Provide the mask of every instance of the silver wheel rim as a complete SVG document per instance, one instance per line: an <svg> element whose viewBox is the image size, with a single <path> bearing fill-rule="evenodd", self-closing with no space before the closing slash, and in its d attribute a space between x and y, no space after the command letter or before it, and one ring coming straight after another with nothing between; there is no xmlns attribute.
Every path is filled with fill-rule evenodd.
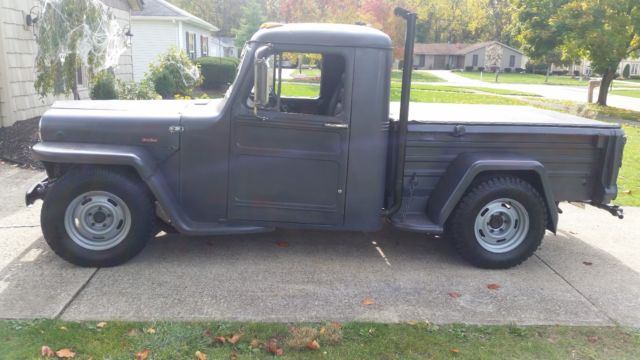
<svg viewBox="0 0 640 360"><path fill-rule="evenodd" d="M127 235L131 226L131 218L129 209L123 200L111 193L103 191L89 191L78 196L66 207L64 224L67 233L74 242L85 249L98 251L111 249L121 243Z"/></svg>
<svg viewBox="0 0 640 360"><path fill-rule="evenodd" d="M523 205L516 200L505 198L501 198L490 202L481 208L476 217L474 228L475 237L479 244L486 250L495 253L503 253L511 251L520 245L524 240L528 233L530 223L528 213Z"/></svg>

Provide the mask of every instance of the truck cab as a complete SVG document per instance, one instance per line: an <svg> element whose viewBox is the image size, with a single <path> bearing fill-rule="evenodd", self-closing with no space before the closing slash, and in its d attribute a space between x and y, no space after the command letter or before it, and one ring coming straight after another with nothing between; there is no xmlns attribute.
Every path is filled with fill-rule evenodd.
<svg viewBox="0 0 640 360"><path fill-rule="evenodd" d="M44 199L41 221L46 242L64 259L82 266L113 266L132 258L160 230L188 235L226 235L269 231L284 228L377 231L387 222L401 229L439 235L447 229L462 256L480 267L501 268L515 266L533 254L546 230L556 231L559 201L586 201L621 216L621 210L607 204L614 198L624 139L620 126L573 117L550 114L531 115L531 108L503 112L469 108L456 118L429 117L437 108L425 109L410 120L409 105L415 14L399 8L396 13L407 20L404 73L398 115L390 115L392 43L388 35L367 26L328 24L272 24L257 32L245 46L235 81L222 99L186 101L88 101L58 102L40 119L41 142L33 147L34 155L44 163L48 177L27 192L26 203ZM291 71L284 65L302 57L314 58L313 83L303 84L304 96L291 91ZM555 147L567 155L560 160L539 149ZM439 108L441 112L453 114L457 108ZM475 120L473 114L485 111L486 116Z"/></svg>

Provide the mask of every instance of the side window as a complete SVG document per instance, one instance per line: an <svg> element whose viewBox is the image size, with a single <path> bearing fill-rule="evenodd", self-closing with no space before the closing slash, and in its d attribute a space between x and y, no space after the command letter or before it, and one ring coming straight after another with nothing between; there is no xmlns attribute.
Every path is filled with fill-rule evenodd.
<svg viewBox="0 0 640 360"><path fill-rule="evenodd" d="M286 52L279 55L277 65L281 74L280 80L282 83L281 88L280 97L285 98L297 98L320 99L320 92L322 73L321 67L322 59L322 55L314 53L298 53Z"/></svg>
<svg viewBox="0 0 640 360"><path fill-rule="evenodd" d="M262 110L276 111L284 113L291 113L328 116L343 116L345 104L345 59L343 55L325 53L279 52L269 58L267 62L269 67L268 83L269 95L269 105ZM253 107L252 93L246 104Z"/></svg>
<svg viewBox="0 0 640 360"><path fill-rule="evenodd" d="M474 54L472 58L472 66L474 67L478 66L478 55L476 54Z"/></svg>
<svg viewBox="0 0 640 360"><path fill-rule="evenodd" d="M516 57L515 55L510 55L509 66L510 67L515 67Z"/></svg>

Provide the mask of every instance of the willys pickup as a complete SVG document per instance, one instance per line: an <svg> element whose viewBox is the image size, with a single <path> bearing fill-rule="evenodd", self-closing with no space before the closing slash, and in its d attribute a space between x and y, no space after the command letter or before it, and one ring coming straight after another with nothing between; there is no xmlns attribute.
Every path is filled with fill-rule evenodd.
<svg viewBox="0 0 640 360"><path fill-rule="evenodd" d="M43 198L41 224L45 240L60 257L80 266L114 266L134 257L160 230L188 235L219 235L263 232L279 228L376 231L386 222L399 229L446 236L465 259L482 268L509 268L522 262L536 251L546 231L556 232L560 201L587 202L622 217L621 209L607 204L614 199L625 139L620 126L526 107L426 104L409 105L416 14L399 8L395 14L406 19L407 26L400 105L390 104L392 57L392 42L386 34L366 26L327 24L273 24L258 31L246 45L235 81L222 99L186 101L73 101L56 103L40 120L41 142L33 147L34 156L44 164L48 177L26 193L27 205ZM319 62L320 82L310 97L286 96L290 91L289 74L280 65L301 54L315 54Z"/></svg>

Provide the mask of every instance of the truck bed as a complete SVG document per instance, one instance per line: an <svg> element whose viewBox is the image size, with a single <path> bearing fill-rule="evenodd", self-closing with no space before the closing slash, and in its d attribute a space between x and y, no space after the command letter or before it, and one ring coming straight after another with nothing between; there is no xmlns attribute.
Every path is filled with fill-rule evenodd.
<svg viewBox="0 0 640 360"><path fill-rule="evenodd" d="M413 123L436 123L502 125L538 126L571 127L612 128L620 128L618 124L602 122L568 114L525 106L485 105L465 104L410 103L409 121ZM394 121L399 118L399 103L391 103L390 112L390 118Z"/></svg>
<svg viewBox="0 0 640 360"><path fill-rule="evenodd" d="M599 203L608 203L617 194L616 181L622 149L624 143L623 132L618 124L608 123L555 112L520 106L421 104L410 105L409 128L406 151L404 178L404 207L401 212L408 220L413 215L423 214L434 189L454 160L462 154L487 154L488 157L508 154L539 161L544 167L556 201L593 201ZM397 117L398 104L391 104L392 120ZM394 139L397 132L397 121L392 121L391 135Z"/></svg>

